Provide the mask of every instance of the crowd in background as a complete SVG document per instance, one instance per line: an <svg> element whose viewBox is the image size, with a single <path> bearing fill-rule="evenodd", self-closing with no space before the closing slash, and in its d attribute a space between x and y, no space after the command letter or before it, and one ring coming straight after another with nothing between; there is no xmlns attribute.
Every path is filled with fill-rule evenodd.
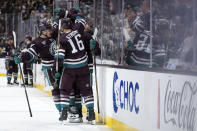
<svg viewBox="0 0 197 131"><path fill-rule="evenodd" d="M0 3L1 7L0 5L0 56L2 56L1 49L4 47L6 42L6 38L10 35L11 35L12 30L16 30L18 24L19 25L21 23L27 24L26 23L31 24L29 21L30 17L35 17L33 18L39 19L41 19L37 17L44 17L48 14L52 14L53 10L53 0L1 0ZM28 28L30 28L30 25L27 25L27 27ZM25 29L26 33L29 33L26 31L27 29ZM21 27L23 28L27 28L25 27Z"/></svg>
<svg viewBox="0 0 197 131"><path fill-rule="evenodd" d="M129 57L127 52L130 50L129 45L134 42L135 37L137 36L133 22L139 17L143 17L144 10L148 10L146 12L152 11L152 23L150 23L150 17L141 23L148 27L147 32L150 32L150 24L152 24L152 32L151 36L149 36L152 40L152 55L153 61L156 60L159 68L170 69L178 69L178 68L192 71L196 69L197 63L197 49L196 38L197 34L196 32L197 28L196 24L197 16L197 10L195 9L197 2L190 0L170 0L166 1L160 0L152 0L152 9L150 10L150 4L147 5L143 4L145 0L107 0L103 1L103 6L101 0L96 1L95 15L96 13L95 25L101 30L98 32L103 32L98 36L102 42L102 56L101 54L102 59L111 60L115 62L115 64L128 65L127 58ZM157 60L158 56L162 54L163 58ZM100 10L103 8L103 11Z"/></svg>
<svg viewBox="0 0 197 131"><path fill-rule="evenodd" d="M0 8L0 14L9 13L16 13L23 12L24 14L24 19L28 18L28 16L34 13L41 12L52 12L52 7L53 1L51 0L1 0L0 3L2 6Z"/></svg>
<svg viewBox="0 0 197 131"><path fill-rule="evenodd" d="M183 69L188 70L195 70L197 65L196 57L197 51L197 45L196 41L197 35L195 30L197 29L196 25L197 21L197 10L195 9L197 2L190 0L170 0L166 1L158 0L152 0L152 32L153 54L153 60L155 55L156 55L162 51L165 51L165 55L163 63L159 65L163 68L172 68L168 67L169 63L177 67L176 69L180 68L181 71ZM137 0L135 4L131 3L136 0L128 0L124 9L126 15L126 20L130 28L126 29L130 31L131 36L136 34L131 32L133 32L133 21L136 16L141 16L141 11L144 7L141 0L141 2ZM133 40L131 37L131 41Z"/></svg>
<svg viewBox="0 0 197 131"><path fill-rule="evenodd" d="M150 5L144 5L143 2L149 0L103 0L105 1L99 0L94 1L92 0L79 0L79 6L81 13L85 16L87 21L91 28L96 27L99 29L98 37L101 45L102 54L100 58L113 61L116 64L126 65L130 65L127 61L128 55L129 55L128 51L132 50L132 46L130 46L134 41L136 34L135 28L133 22L139 17L143 16L143 11L146 10L150 13L152 10L152 36L149 35L152 40L153 50L152 49L153 61L156 55L157 56L161 54L164 56L163 59L158 61L159 68L172 68L168 67L169 63L173 63L177 67L181 64L185 66L185 68L192 68L197 65L196 56L197 50L196 43L195 43L197 34L195 30L197 30L197 9L195 9L197 2L190 0L169 0L165 1L161 0L152 0L152 8L150 11ZM1 0L0 5L4 5L0 7L0 34L5 33L5 18L3 14L17 12L21 12L23 20L29 19L29 16L38 14L43 13L52 13L52 0L9 0L11 1ZM146 26L148 27L147 32L150 32L150 17L143 23L148 23ZM1 41L5 39L0 39L0 43L2 43Z"/></svg>

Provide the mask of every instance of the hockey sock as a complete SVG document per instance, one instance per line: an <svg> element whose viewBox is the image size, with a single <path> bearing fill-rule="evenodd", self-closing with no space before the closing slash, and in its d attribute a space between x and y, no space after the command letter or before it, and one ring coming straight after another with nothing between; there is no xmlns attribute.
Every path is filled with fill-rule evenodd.
<svg viewBox="0 0 197 131"><path fill-rule="evenodd" d="M14 72L14 81L17 81L17 75L19 74L15 74Z"/></svg>
<svg viewBox="0 0 197 131"><path fill-rule="evenodd" d="M25 75L24 76L25 83L28 83L28 77L29 76Z"/></svg>
<svg viewBox="0 0 197 131"><path fill-rule="evenodd" d="M82 108L81 96L76 96L75 101L75 108L76 106L79 112L80 110L81 112Z"/></svg>
<svg viewBox="0 0 197 131"><path fill-rule="evenodd" d="M52 92L53 100L58 111L61 112L61 108L60 99L60 94L59 89L56 88L52 90Z"/></svg>
<svg viewBox="0 0 197 131"><path fill-rule="evenodd" d="M56 108L60 113L62 109L61 108L61 104L55 104Z"/></svg>
<svg viewBox="0 0 197 131"><path fill-rule="evenodd" d="M69 100L69 102L70 106L74 106L75 104L75 93L73 89L72 89L70 93Z"/></svg>
<svg viewBox="0 0 197 131"><path fill-rule="evenodd" d="M25 83L28 83L28 78L25 78Z"/></svg>
<svg viewBox="0 0 197 131"><path fill-rule="evenodd" d="M86 96L88 97L84 97L84 99L87 109L92 108L94 108L94 100L93 96Z"/></svg>
<svg viewBox="0 0 197 131"><path fill-rule="evenodd" d="M61 106L61 111L65 108L67 108L68 110L69 106L69 96L60 94L60 98Z"/></svg>
<svg viewBox="0 0 197 131"><path fill-rule="evenodd" d="M65 107L66 108L68 109L69 108L69 104L60 104L61 108L60 110L62 111Z"/></svg>
<svg viewBox="0 0 197 131"><path fill-rule="evenodd" d="M33 84L33 79L30 79L30 83Z"/></svg>
<svg viewBox="0 0 197 131"><path fill-rule="evenodd" d="M71 98L70 96L69 102L70 106L74 106L75 104L75 98Z"/></svg>
<svg viewBox="0 0 197 131"><path fill-rule="evenodd" d="M10 84L11 81L11 77L8 76L7 79Z"/></svg>
<svg viewBox="0 0 197 131"><path fill-rule="evenodd" d="M11 82L12 75L11 74L7 74L7 78L8 82Z"/></svg>
<svg viewBox="0 0 197 131"><path fill-rule="evenodd" d="M82 110L82 104L81 103L77 103L76 102L75 107L77 107L78 110Z"/></svg>

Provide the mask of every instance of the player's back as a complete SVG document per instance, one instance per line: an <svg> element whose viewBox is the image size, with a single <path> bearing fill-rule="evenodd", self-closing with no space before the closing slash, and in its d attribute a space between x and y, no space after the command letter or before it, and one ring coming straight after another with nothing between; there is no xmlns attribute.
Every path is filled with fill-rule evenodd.
<svg viewBox="0 0 197 131"><path fill-rule="evenodd" d="M133 23L133 27L136 34L136 35L133 41L134 43L135 50L144 52L149 53L150 53L150 48L149 50L150 42L150 15L151 14L147 13L141 16L137 16Z"/></svg>
<svg viewBox="0 0 197 131"><path fill-rule="evenodd" d="M77 68L87 66L88 62L88 58L87 53L85 49L85 44L84 46L85 40L82 38L84 38L81 33L77 30L72 30L71 32L62 34L61 39L60 37L60 42L62 47L65 51L64 64L65 67L70 68Z"/></svg>

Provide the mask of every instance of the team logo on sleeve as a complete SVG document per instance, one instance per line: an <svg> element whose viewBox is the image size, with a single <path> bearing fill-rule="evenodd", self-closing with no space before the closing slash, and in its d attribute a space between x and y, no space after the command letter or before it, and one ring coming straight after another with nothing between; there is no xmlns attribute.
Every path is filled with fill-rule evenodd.
<svg viewBox="0 0 197 131"><path fill-rule="evenodd" d="M54 39L54 42L53 40L49 49L51 55L54 56L55 56L56 46L56 41Z"/></svg>

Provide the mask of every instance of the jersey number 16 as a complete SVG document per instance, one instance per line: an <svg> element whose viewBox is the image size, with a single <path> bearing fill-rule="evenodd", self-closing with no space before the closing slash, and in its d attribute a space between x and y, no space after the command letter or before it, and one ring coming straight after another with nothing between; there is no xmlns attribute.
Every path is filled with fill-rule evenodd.
<svg viewBox="0 0 197 131"><path fill-rule="evenodd" d="M84 46L83 41L79 38L81 38L81 35L80 34L76 34L78 35L74 36L76 42L79 50L81 51L84 50ZM72 48L72 54L79 52L78 51L73 42L72 39L70 39L68 40Z"/></svg>

